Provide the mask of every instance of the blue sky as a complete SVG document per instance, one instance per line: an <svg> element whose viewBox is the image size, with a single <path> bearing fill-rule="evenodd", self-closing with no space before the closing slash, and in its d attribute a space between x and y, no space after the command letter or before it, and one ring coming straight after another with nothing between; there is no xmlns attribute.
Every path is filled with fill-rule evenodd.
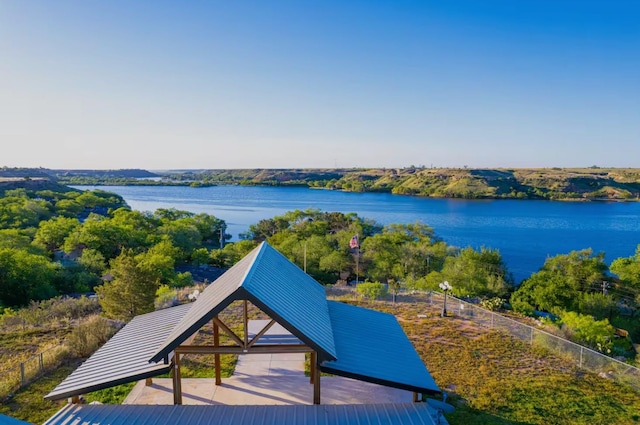
<svg viewBox="0 0 640 425"><path fill-rule="evenodd" d="M0 134L2 145L0 165L59 168L144 168L151 169L338 167L398 167L417 165L448 167L514 167L591 166L640 167L640 1L497 0L382 1L134 1L4 0L0 2Z"/></svg>

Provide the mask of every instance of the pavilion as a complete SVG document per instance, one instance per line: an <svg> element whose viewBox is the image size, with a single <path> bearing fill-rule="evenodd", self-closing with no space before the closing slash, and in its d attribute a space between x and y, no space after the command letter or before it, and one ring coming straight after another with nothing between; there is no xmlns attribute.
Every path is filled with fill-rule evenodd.
<svg viewBox="0 0 640 425"><path fill-rule="evenodd" d="M268 244L264 242L205 289L193 303L161 310L136 317L49 394L45 398L52 400L69 398L73 404L85 393L125 383L147 379L170 372L172 377L174 406L182 405L181 360L185 355L211 354L215 356L215 385L221 385L219 354L286 353L309 353L314 406L321 403L321 372L406 390L414 392L414 402L425 396L442 394L440 390L394 316L379 312L326 299L324 287ZM243 332L235 332L218 316L235 301L243 305ZM386 409L333 407L325 406L324 414L349 415L356 413L369 417L390 416ZM138 415L143 406L105 406L101 409L91 406L69 406L61 412L77 415L79 411L124 412L131 411ZM250 332L248 322L249 302L270 317L261 330ZM266 334L276 322L294 337L284 341L272 341ZM212 345L197 345L193 343L198 332L206 326L212 326L214 340ZM396 415L423 415L421 408L427 413L427 403L413 403L414 407L392 408ZM233 345L220 345L221 332L233 341ZM233 409L241 406L204 406L213 409ZM312 416L317 417L317 410L307 409ZM418 423L432 423L430 418ZM190 409L196 406L179 406Z"/></svg>

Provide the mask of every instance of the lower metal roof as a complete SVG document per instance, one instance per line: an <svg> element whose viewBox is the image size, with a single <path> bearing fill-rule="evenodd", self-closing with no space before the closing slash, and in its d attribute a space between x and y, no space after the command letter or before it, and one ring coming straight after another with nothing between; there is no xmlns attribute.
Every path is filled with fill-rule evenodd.
<svg viewBox="0 0 640 425"><path fill-rule="evenodd" d="M68 405L47 421L44 425L173 425L177 424L204 425L354 425L364 424L389 425L405 424L414 425L434 425L447 422L436 422L438 414L425 403L402 403L396 404L347 405L295 405L237 406L217 405L213 406L197 405Z"/></svg>
<svg viewBox="0 0 640 425"><path fill-rule="evenodd" d="M159 363L150 363L149 359L191 307L191 303L138 316L133 319L103 346L44 398L51 400L58 400L162 374L168 372L171 364Z"/></svg>
<svg viewBox="0 0 640 425"><path fill-rule="evenodd" d="M6 415L0 414L0 424L5 425L31 425L31 423L25 422Z"/></svg>
<svg viewBox="0 0 640 425"><path fill-rule="evenodd" d="M356 379L425 394L439 394L441 391L435 382L399 323L393 315L333 301L328 301L329 309L337 353L337 360L321 362L320 369L325 372Z"/></svg>

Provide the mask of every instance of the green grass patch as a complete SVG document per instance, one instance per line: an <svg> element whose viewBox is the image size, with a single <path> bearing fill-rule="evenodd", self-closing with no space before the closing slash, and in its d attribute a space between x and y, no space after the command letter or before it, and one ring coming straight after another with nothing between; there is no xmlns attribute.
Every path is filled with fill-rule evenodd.
<svg viewBox="0 0 640 425"><path fill-rule="evenodd" d="M50 401L44 399L44 395L48 393L77 367L77 365L65 365L47 374L28 386L16 392L11 398L0 405L0 413L5 415L36 424L45 422L49 418L66 404L66 400L54 402Z"/></svg>
<svg viewBox="0 0 640 425"><path fill-rule="evenodd" d="M394 306L387 302L368 302L366 307L394 313L439 386L449 394L449 402L456 406L456 411L447 417L451 425L484 424L572 424L640 424L640 395L631 388L577 368L573 363L537 346L533 346L504 334L478 326L471 320L454 317L442 318L438 316L439 306L430 307L425 303L398 303ZM427 316L418 318L418 313Z"/></svg>
<svg viewBox="0 0 640 425"><path fill-rule="evenodd" d="M105 404L121 404L136 384L138 382L133 382L92 392L84 395L85 402L88 403L95 401Z"/></svg>
<svg viewBox="0 0 640 425"><path fill-rule="evenodd" d="M215 363L213 354L209 354L205 355L192 355L186 356L181 363L181 374L182 378L211 378L215 377ZM226 354L227 355L220 355L221 378L226 378L232 376L239 356Z"/></svg>

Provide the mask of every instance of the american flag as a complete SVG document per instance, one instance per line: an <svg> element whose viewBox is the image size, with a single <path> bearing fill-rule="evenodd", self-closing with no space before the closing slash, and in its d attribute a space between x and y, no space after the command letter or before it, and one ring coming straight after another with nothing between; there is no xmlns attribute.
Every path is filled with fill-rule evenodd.
<svg viewBox="0 0 640 425"><path fill-rule="evenodd" d="M354 235L351 239L349 245L351 249L354 249L359 247L358 235Z"/></svg>

